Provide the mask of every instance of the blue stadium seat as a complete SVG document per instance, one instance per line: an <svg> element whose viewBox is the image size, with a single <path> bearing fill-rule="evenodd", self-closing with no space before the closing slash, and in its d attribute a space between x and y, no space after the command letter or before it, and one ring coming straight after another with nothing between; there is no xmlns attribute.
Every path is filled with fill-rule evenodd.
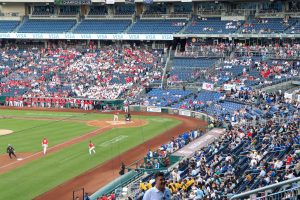
<svg viewBox="0 0 300 200"><path fill-rule="evenodd" d="M177 33L186 25L187 21L185 20L137 20L137 21L129 31L128 33L137 34L168 34Z"/></svg>
<svg viewBox="0 0 300 200"><path fill-rule="evenodd" d="M35 19L31 19L29 20L28 20L20 27L18 32L23 33L62 33L67 32L76 24L76 20L53 20Z"/></svg>
<svg viewBox="0 0 300 200"><path fill-rule="evenodd" d="M20 22L18 21L5 20L1 20L0 23L0 32L2 33L11 32L17 27Z"/></svg>
<svg viewBox="0 0 300 200"><path fill-rule="evenodd" d="M88 19L84 20L78 25L74 31L76 33L92 33L99 34L103 33L107 34L112 33L121 33L126 30L127 27L131 24L131 20L91 20Z"/></svg>

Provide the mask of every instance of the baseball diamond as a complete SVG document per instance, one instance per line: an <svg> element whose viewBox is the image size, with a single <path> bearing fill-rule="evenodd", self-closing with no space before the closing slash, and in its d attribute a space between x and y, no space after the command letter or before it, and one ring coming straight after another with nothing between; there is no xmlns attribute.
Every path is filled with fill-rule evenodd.
<svg viewBox="0 0 300 200"><path fill-rule="evenodd" d="M112 115L108 114L75 112L72 109L72 113L54 111L12 110L2 109L1 113L6 116L0 123L0 127L6 126L15 132L9 136L1 136L0 147L9 142L13 143L21 160L11 160L4 154L0 155L0 167L1 187L8 191L2 193L1 197L18 199L8 190L15 182L13 176L24 177L19 179L22 183L18 188L21 193L23 190L25 195L18 197L21 199L28 199L33 198L52 188L56 185L66 184L65 181L73 182L71 178L76 174L83 173L80 178L76 176L74 182L78 188L81 184L80 179L109 166L109 169L103 170L102 178L98 179L97 175L93 178L99 182L99 183L86 190L91 192L100 186L107 183L115 177L117 168L116 164L111 165L112 159L120 160L122 154L122 160L133 161L139 159L148 148L155 148L161 139L166 140L174 135L178 134L177 130L188 130L194 127L192 124L186 125L188 119L165 115L165 119L161 123L155 115L145 116L141 113L137 113L133 116L139 121L137 124L129 123L127 128L123 123L120 127L106 122ZM93 140L97 150L96 159L90 160L84 146L90 138ZM67 198L69 194L66 187L63 192L59 186L59 191L55 188L36 199L45 198L51 199L51 193L60 194L61 198ZM47 155L44 157L43 153L37 140L47 137L49 144ZM47 180L48 186L44 185L42 187L34 186L35 190L31 189L30 192L25 192L31 183L32 186L39 180ZM127 158L127 154L138 151L139 148L141 152ZM57 164L57 169L53 171L53 177L49 172L53 168L53 164ZM79 166L66 174L66 172L71 166ZM140 143L147 143L147 148L144 148ZM35 177L31 179L25 178L29 176ZM142 136L139 128L143 129ZM175 133L170 131L176 129ZM24 138L21 140L17 139L20 137ZM84 173L87 169L90 172ZM128 141L133 141L129 144L128 145Z"/></svg>

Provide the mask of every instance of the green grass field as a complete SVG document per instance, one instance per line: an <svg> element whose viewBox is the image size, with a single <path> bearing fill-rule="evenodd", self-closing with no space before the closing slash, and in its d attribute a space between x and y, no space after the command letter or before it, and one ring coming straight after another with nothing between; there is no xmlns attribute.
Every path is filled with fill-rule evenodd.
<svg viewBox="0 0 300 200"><path fill-rule="evenodd" d="M128 128L116 128L91 138L96 147L96 154L92 156L89 155L87 146L90 139L81 142L70 146L59 151L38 159L1 175L0 176L0 186L1 190L0 199L7 199L22 200L31 199L72 178L122 153L181 123L174 119L149 116L134 116L134 118L144 119L148 121L148 124L142 127ZM108 118L112 120L112 115L104 114L94 114L70 113L64 112L60 113L52 112L30 111L20 111L0 110L0 116L30 117L31 119L0 119L0 129L10 129L16 132L5 136L0 136L0 154L4 154L7 144L13 144L17 152L36 152L41 151L41 141L44 136L48 138L50 146L55 145L87 133L98 128L85 125L85 122L76 122L62 121L62 119L91 120ZM31 118L52 118L55 120L48 120L42 121ZM59 118L59 120L54 119Z"/></svg>

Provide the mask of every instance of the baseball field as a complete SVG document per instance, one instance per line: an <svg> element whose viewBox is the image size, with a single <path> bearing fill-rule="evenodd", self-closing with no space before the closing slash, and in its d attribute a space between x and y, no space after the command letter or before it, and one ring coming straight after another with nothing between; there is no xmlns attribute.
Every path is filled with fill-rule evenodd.
<svg viewBox="0 0 300 200"><path fill-rule="evenodd" d="M185 122L175 117L161 116L155 116L133 115L133 120L129 123L124 123L124 118L120 116L119 122L113 122L113 115L93 112L88 113L70 112L39 111L31 110L16 110L0 109L0 184L1 192L0 199L13 199L17 200L34 199L53 199L53 192L57 195L57 199L72 199L72 187L77 187L88 182L93 183L93 187L87 188L86 191L92 192L97 188L118 176L116 166L119 166L122 161L126 164L133 159L141 158L149 148L157 147L163 142L168 140L178 133L172 132ZM15 149L18 159L10 159L6 152L7 144L11 144ZM43 156L41 143L44 136L49 140L49 146L47 154ZM96 148L96 154L89 156L88 149L89 140L93 142ZM57 188L61 188L65 185L69 186L64 193L64 198L60 193L55 192ZM79 184L72 186L71 182L83 176L87 178L78 180ZM112 168L109 170L103 170L104 165ZM96 171L98 175L97 179L91 174ZM186 127L186 131L195 125L191 124ZM135 152L136 155L129 157L130 152ZM159 137L164 139L160 141Z"/></svg>

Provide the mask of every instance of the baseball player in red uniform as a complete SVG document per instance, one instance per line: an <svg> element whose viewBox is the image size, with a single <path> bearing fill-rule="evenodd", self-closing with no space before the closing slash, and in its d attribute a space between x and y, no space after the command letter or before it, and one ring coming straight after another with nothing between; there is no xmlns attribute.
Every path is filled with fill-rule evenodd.
<svg viewBox="0 0 300 200"><path fill-rule="evenodd" d="M47 151L48 145L48 141L45 137L42 141L43 152L44 154L45 155Z"/></svg>
<svg viewBox="0 0 300 200"><path fill-rule="evenodd" d="M89 146L88 144L89 148L89 154L91 155L93 151L94 155L96 153L94 144L90 141Z"/></svg>

